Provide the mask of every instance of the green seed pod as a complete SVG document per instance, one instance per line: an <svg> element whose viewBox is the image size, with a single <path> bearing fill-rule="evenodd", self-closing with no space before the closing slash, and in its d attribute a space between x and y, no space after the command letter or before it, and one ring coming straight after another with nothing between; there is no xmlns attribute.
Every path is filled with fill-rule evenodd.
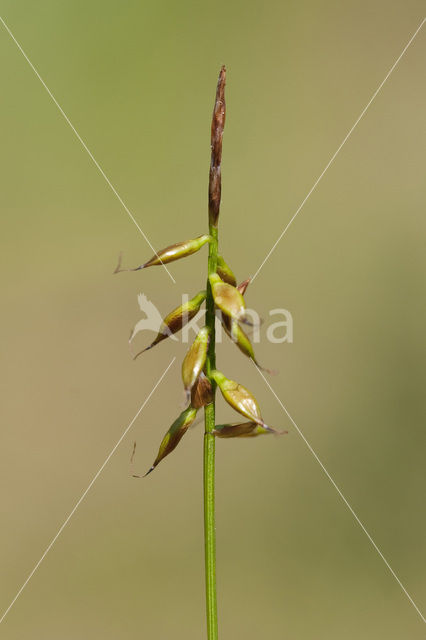
<svg viewBox="0 0 426 640"><path fill-rule="evenodd" d="M244 298L238 290L230 284L223 282L217 274L211 274L209 279L215 304L219 309L232 318L240 322L244 322L250 324L245 317L245 305Z"/></svg>
<svg viewBox="0 0 426 640"><path fill-rule="evenodd" d="M124 271L137 271L152 266L165 264L191 255L199 250L204 245L211 240L211 236L205 234L193 239L177 243L160 250L149 260L145 263L135 268L129 269L121 269L121 257L118 265L114 273L118 273Z"/></svg>
<svg viewBox="0 0 426 640"><path fill-rule="evenodd" d="M199 409L207 405L212 403L213 399L212 387L210 381L202 371L191 390L191 404L194 408Z"/></svg>
<svg viewBox="0 0 426 640"><path fill-rule="evenodd" d="M145 351L150 349L166 338L182 329L182 327L193 319L198 312L202 304L206 297L206 291L201 291L191 299L178 307L168 314L163 320L158 334L154 341L146 348L142 350L134 356L134 360Z"/></svg>
<svg viewBox="0 0 426 640"><path fill-rule="evenodd" d="M218 370L213 370L211 376L216 382L225 400L238 412L243 415L249 420L269 430L269 428L263 420L258 403L252 394L244 387L235 381L228 379Z"/></svg>
<svg viewBox="0 0 426 640"><path fill-rule="evenodd" d="M277 435L281 435L288 432L286 431L279 432L271 428L266 428L254 422L248 422L244 423L236 423L216 425L213 433L218 437L222 438L245 437L254 437L259 435L272 433Z"/></svg>
<svg viewBox="0 0 426 640"><path fill-rule="evenodd" d="M206 359L209 342L210 331L208 327L205 327L200 330L188 351L182 363L182 378L186 394L188 400L192 388L199 376L204 366Z"/></svg>
<svg viewBox="0 0 426 640"><path fill-rule="evenodd" d="M239 324L228 316L221 314L221 321L226 333L236 345L242 353L251 359L256 365L260 369L272 375L276 374L276 371L271 370L261 366L256 359L253 347L249 338Z"/></svg>
<svg viewBox="0 0 426 640"><path fill-rule="evenodd" d="M236 279L234 274L230 268L221 255L217 255L217 273L222 280L227 283L235 287L236 287Z"/></svg>
<svg viewBox="0 0 426 640"><path fill-rule="evenodd" d="M247 335L237 322L233 320L228 316L222 315L222 324L226 332L231 339L238 347L242 353L250 358L257 364L254 352L253 347L250 340Z"/></svg>
<svg viewBox="0 0 426 640"><path fill-rule="evenodd" d="M145 475L145 476L152 472L159 462L174 450L189 427L195 419L197 412L193 407L189 406L186 410L182 412L178 418L174 422L169 429L161 442L157 456L152 466Z"/></svg>

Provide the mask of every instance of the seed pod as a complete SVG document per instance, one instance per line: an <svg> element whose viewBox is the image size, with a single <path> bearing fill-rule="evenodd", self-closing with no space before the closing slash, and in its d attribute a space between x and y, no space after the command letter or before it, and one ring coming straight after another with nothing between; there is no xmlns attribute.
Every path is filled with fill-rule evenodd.
<svg viewBox="0 0 426 640"><path fill-rule="evenodd" d="M163 320L158 334L154 341L149 346L142 350L134 356L134 360L145 351L150 349L163 340L173 334L177 332L193 318L198 312L202 304L206 297L206 291L201 291L191 299L178 307L168 314Z"/></svg>
<svg viewBox="0 0 426 640"><path fill-rule="evenodd" d="M235 287L236 287L236 279L234 274L227 263L225 261L222 256L218 255L217 258L217 273L222 280L227 283Z"/></svg>
<svg viewBox="0 0 426 640"><path fill-rule="evenodd" d="M165 264L191 255L199 250L204 245L211 240L211 236L205 234L193 239L177 243L160 250L149 260L145 263L135 268L129 269L121 269L121 255L120 258L119 263L114 273L118 273L124 271L137 271L152 266Z"/></svg>
<svg viewBox="0 0 426 640"><path fill-rule="evenodd" d="M252 394L244 387L235 381L228 379L218 370L213 370L211 376L216 382L225 400L238 412L243 415L249 420L269 430L269 428L263 420L258 403Z"/></svg>
<svg viewBox="0 0 426 640"><path fill-rule="evenodd" d="M209 380L202 371L191 390L191 404L194 408L199 409L209 404L213 401L213 394L211 384Z"/></svg>
<svg viewBox="0 0 426 640"><path fill-rule="evenodd" d="M222 281L220 277L216 274L211 274L209 279L215 304L218 308L233 319L243 323L251 324L245 317L245 303L242 295L236 288L229 284Z"/></svg>
<svg viewBox="0 0 426 640"><path fill-rule="evenodd" d="M254 437L259 435L272 433L276 435L282 435L288 432L286 431L279 432L271 428L266 428L254 422L248 422L244 423L236 423L216 425L213 433L218 437L222 438L245 437Z"/></svg>
<svg viewBox="0 0 426 640"><path fill-rule="evenodd" d="M237 322L233 320L228 316L222 314L222 324L226 332L231 339L238 347L242 352L242 353L250 358L257 364L254 352L253 347L247 335Z"/></svg>
<svg viewBox="0 0 426 640"><path fill-rule="evenodd" d="M187 398L189 399L190 392L201 372L204 366L206 359L209 342L209 337L210 331L208 327L205 327L200 330L188 351L182 363L182 377Z"/></svg>
<svg viewBox="0 0 426 640"><path fill-rule="evenodd" d="M152 472L154 468L158 465L160 461L173 451L179 443L181 439L195 419L197 412L195 408L189 406L186 410L182 412L178 418L174 422L169 429L161 442L157 456L152 466L145 475L145 476Z"/></svg>

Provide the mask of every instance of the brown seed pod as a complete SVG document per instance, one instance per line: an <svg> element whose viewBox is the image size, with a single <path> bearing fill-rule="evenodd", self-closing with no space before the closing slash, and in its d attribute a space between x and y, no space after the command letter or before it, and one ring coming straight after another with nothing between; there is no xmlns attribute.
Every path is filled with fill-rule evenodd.
<svg viewBox="0 0 426 640"><path fill-rule="evenodd" d="M195 408L189 406L186 410L181 413L171 426L165 435L162 441L156 458L152 466L145 475L145 476L152 472L159 462L172 452L177 446L191 424L194 422L197 412Z"/></svg>
<svg viewBox="0 0 426 640"><path fill-rule="evenodd" d="M213 433L218 437L223 438L246 437L255 437L259 435L268 434L282 435L289 432L285 431L279 432L269 427L267 429L261 425L260 425L255 422L246 422L244 423L236 423L216 425Z"/></svg>
<svg viewBox="0 0 426 640"><path fill-rule="evenodd" d="M144 352L150 349L166 338L178 332L186 324L195 317L206 297L206 291L202 291L188 301L176 308L165 317L156 338L149 346L137 353L134 357L135 359Z"/></svg>
<svg viewBox="0 0 426 640"><path fill-rule="evenodd" d="M202 371L192 389L191 392L191 404L194 408L198 409L203 407L209 404L213 401L213 396L211 384L209 380Z"/></svg>

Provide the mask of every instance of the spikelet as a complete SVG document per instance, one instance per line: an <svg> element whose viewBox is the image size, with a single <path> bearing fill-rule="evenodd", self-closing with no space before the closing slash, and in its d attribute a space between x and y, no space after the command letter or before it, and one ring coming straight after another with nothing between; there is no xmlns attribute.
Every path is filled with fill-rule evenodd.
<svg viewBox="0 0 426 640"><path fill-rule="evenodd" d="M153 347L163 340L181 330L183 326L192 320L198 312L206 297L206 291L201 291L194 297L173 310L163 320L159 332L154 340L149 346L137 353L134 357L135 360L140 355Z"/></svg>
<svg viewBox="0 0 426 640"><path fill-rule="evenodd" d="M193 239L176 243L158 251L150 260L134 268L121 268L121 253L120 255L119 262L113 274L125 271L136 271L144 269L151 266L161 265L169 263L191 255L198 251L207 243L211 241L211 236L206 234Z"/></svg>

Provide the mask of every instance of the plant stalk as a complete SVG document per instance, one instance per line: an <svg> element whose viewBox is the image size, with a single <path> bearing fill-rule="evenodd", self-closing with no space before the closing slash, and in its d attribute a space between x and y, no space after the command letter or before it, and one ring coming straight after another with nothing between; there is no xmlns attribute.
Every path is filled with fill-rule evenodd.
<svg viewBox="0 0 426 640"><path fill-rule="evenodd" d="M206 374L212 385L213 401L204 408L205 422L204 449L204 523L205 557L206 595L207 633L208 640L217 640L218 634L217 613L216 578L216 543L215 520L215 437L212 433L215 426L215 399L216 383L211 379L210 374L215 367L215 308L209 281L207 287L206 312L206 325L210 330L210 340L206 363ZM217 258L217 229L210 224L210 234L214 239L209 246L208 271L209 275L216 272Z"/></svg>
<svg viewBox="0 0 426 640"><path fill-rule="evenodd" d="M207 630L208 640L218 640L216 581L216 543L215 520L215 436L213 432L215 425L215 401L216 383L211 377L211 373L215 366L215 306L209 279L207 285L206 312L206 325L210 330L210 340L205 367L206 375L209 379L212 386L212 402L205 406L204 465L204 522ZM226 68L222 66L219 75L216 92L211 128L211 159L209 175L208 203L210 244L209 242L208 271L209 276L216 273L218 253L218 222L221 198L221 174L222 142L226 111L225 96Z"/></svg>

